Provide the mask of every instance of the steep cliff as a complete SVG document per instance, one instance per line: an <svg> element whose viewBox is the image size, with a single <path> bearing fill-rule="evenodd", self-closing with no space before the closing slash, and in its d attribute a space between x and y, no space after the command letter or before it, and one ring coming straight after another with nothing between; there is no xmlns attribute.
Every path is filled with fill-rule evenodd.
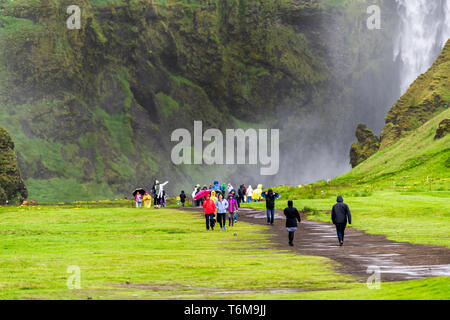
<svg viewBox="0 0 450 320"><path fill-rule="evenodd" d="M450 82L449 78L450 70L450 39L443 49L442 52L429 70L425 73L419 76L417 80L413 82L407 92L395 103L386 116L386 123L381 135L380 142L376 142L377 137L367 131L368 129L357 128L356 134L358 138L358 142L353 145L350 152L350 157L353 168L354 167L375 153L378 149L382 150L388 148L413 132L436 115L448 108L450 103ZM445 119L437 129L436 135L437 139L444 136L448 125Z"/></svg>
<svg viewBox="0 0 450 320"><path fill-rule="evenodd" d="M391 109L387 115L386 120L386 124L381 134L381 149L387 148L406 136L429 120L436 114L448 108L450 101L450 39L440 55L429 70L423 74L412 84L408 90Z"/></svg>
<svg viewBox="0 0 450 320"><path fill-rule="evenodd" d="M330 157L342 159L344 164L339 170L345 170L345 159L353 125L378 117L367 112L387 103L373 98L382 96L368 88L375 78L380 84L376 90L387 92L395 87L392 72L394 66L389 55L390 20L386 20L382 31L367 31L366 22L368 1L245 0L209 1L136 0L132 1L76 1L82 12L81 30L69 30L66 26L67 8L73 1L0 0L0 122L14 137L22 174L33 197L45 201L107 198L126 195L137 185L150 186L154 178L171 180L167 190L175 192L199 182L206 183L214 178L232 180L237 177L249 182L294 183L300 179L312 179L327 169L337 173L321 153L324 149ZM179 128L192 129L194 120L203 120L203 128L281 128L281 173L274 177L260 177L257 168L233 166L174 166L170 159L171 148L170 133ZM387 10L393 3L379 0L375 2ZM316 166L322 158L323 166Z"/></svg>
<svg viewBox="0 0 450 320"><path fill-rule="evenodd" d="M448 41L442 52L432 67L412 84L409 89L390 110L386 118L386 125L381 135L378 152L371 152L370 145L375 148L377 137L361 126L357 128L358 142L352 146L351 159L356 163L358 159L366 158L348 173L336 179L337 183L341 182L356 184L382 184L402 186L409 185L426 186L431 188L431 184L440 190L448 190L450 178L450 152L449 121L450 111L449 107L450 99L450 41ZM366 159L368 149L372 155Z"/></svg>

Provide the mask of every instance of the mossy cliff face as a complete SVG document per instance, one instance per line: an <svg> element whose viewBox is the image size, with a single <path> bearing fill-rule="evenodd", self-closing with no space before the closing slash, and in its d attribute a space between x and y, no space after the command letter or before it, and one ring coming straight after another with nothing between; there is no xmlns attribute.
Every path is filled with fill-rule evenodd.
<svg viewBox="0 0 450 320"><path fill-rule="evenodd" d="M350 162L353 168L359 164L367 159L379 150L380 144L379 138L369 129L363 124L359 124L356 131L356 136L358 141L352 145L350 152Z"/></svg>
<svg viewBox="0 0 450 320"><path fill-rule="evenodd" d="M384 149L392 145L432 118L436 114L448 108L450 101L450 41L448 41L440 55L429 70L423 74L412 84L408 90L391 109L387 115L385 127L381 134L381 149Z"/></svg>
<svg viewBox="0 0 450 320"><path fill-rule="evenodd" d="M52 201L59 200L94 199L128 195L130 190L139 185L150 187L153 179L170 180L169 189L172 193L216 178L251 177L257 170L236 167L216 168L204 166L174 166L170 159L171 146L170 135L177 128L192 129L193 121L202 119L204 128L226 128L259 126L280 128L282 133L281 149L303 156L309 154L303 150L309 141L300 146L298 136L309 136L318 143L325 143L343 151L352 135L351 124L369 120L366 111L355 113L356 101L370 94L355 86L373 77L390 78L376 67L390 63L383 50L388 50L389 31L367 33L365 26L367 2L363 1L237 0L217 1L121 0L99 1L80 0L76 3L82 10L82 26L80 30L66 29L67 9L74 1L0 0L0 124L6 127L15 140L22 174L33 198ZM288 156L282 159L280 178L290 179L302 174ZM302 122L313 113L325 124L306 133ZM329 38L339 37L340 48L329 48ZM359 118L339 117L347 114L360 114ZM381 7L390 6L389 2L378 1ZM281 183L270 176L271 184ZM373 109L366 99L365 108ZM386 81L385 88L393 87Z"/></svg>
<svg viewBox="0 0 450 320"><path fill-rule="evenodd" d="M0 127L0 204L5 204L7 200L10 201L19 201L27 198L27 190L21 177L17 162L16 156L14 152L14 142L6 130Z"/></svg>
<svg viewBox="0 0 450 320"><path fill-rule="evenodd" d="M429 70L418 77L408 90L393 106L386 116L386 123L381 135L380 141L373 135L371 131L364 126L358 126L356 133L359 141L353 145L350 152L351 165L354 167L375 153L378 149L383 150L388 148L412 133L435 116L445 110L449 108L450 100L450 39L443 49L440 55ZM436 131L436 139L444 137L448 131L448 120L443 120L440 124Z"/></svg>

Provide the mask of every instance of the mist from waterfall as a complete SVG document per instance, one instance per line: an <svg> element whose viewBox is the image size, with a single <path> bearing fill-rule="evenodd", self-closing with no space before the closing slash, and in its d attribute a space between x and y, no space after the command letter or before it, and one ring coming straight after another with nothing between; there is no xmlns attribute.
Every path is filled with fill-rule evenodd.
<svg viewBox="0 0 450 320"><path fill-rule="evenodd" d="M400 59L402 64L401 77L401 94L404 94L417 77L427 71L433 63L450 37L450 0L396 0L398 7L398 13L400 17L400 29L394 47L394 59Z"/></svg>

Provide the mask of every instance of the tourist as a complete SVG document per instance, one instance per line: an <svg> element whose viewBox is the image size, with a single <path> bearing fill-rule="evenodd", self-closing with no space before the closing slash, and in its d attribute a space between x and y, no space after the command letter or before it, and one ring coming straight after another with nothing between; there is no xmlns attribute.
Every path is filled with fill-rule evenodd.
<svg viewBox="0 0 450 320"><path fill-rule="evenodd" d="M229 205L227 200L225 200L223 194L219 192L217 201L215 202L215 206L217 210L217 219L220 225L221 230L226 230L226 216L227 210Z"/></svg>
<svg viewBox="0 0 450 320"><path fill-rule="evenodd" d="M205 198L205 200L202 205L204 209L204 211L206 222L206 230L210 231L209 230L211 224L211 230L214 230L214 214L216 210L215 204L214 203L211 199L209 194L207 194Z"/></svg>
<svg viewBox="0 0 450 320"><path fill-rule="evenodd" d="M340 246L343 246L344 242L344 235L347 222L351 225L351 214L348 205L343 202L343 197L338 195L337 199L337 203L333 207L331 216L333 224L335 224L337 233L338 239Z"/></svg>
<svg viewBox="0 0 450 320"><path fill-rule="evenodd" d="M142 202L142 195L138 192L137 192L134 199L136 203L136 208L141 208Z"/></svg>
<svg viewBox="0 0 450 320"><path fill-rule="evenodd" d="M229 193L228 200L228 214L229 226L234 226L234 222L237 221L238 207L238 205L235 197L233 193L234 193L234 191L233 189L230 195Z"/></svg>
<svg viewBox="0 0 450 320"><path fill-rule="evenodd" d="M297 231L297 227L298 227L297 221L301 222L300 214L299 214L298 210L294 207L293 206L293 201L289 200L288 203L288 208L284 208L284 214L286 217L286 226L288 233L289 246L294 246L293 242L294 238L295 231Z"/></svg>
<svg viewBox="0 0 450 320"><path fill-rule="evenodd" d="M184 191L185 190L182 190L179 196L181 204L181 207L185 207L186 195Z"/></svg>
<svg viewBox="0 0 450 320"><path fill-rule="evenodd" d="M269 189L268 192L262 193L261 196L266 199L267 222L267 223L272 225L274 224L275 206L275 200L281 197L278 193L274 193L272 189Z"/></svg>
<svg viewBox="0 0 450 320"><path fill-rule="evenodd" d="M148 192L145 192L145 194L142 200L144 201L144 204L146 208L150 208L151 206L152 198Z"/></svg>
<svg viewBox="0 0 450 320"><path fill-rule="evenodd" d="M247 189L247 202L249 203L253 202L252 201L253 190L251 185L249 185L249 187Z"/></svg>

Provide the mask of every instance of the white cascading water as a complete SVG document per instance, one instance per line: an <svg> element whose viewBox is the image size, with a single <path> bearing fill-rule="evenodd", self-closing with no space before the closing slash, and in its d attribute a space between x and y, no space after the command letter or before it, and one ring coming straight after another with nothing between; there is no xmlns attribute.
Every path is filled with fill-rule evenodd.
<svg viewBox="0 0 450 320"><path fill-rule="evenodd" d="M400 31L394 47L394 59L400 59L402 63L401 78L401 94L405 93L406 91L419 75L427 71L433 63L450 37L450 0L396 0L400 17Z"/></svg>

